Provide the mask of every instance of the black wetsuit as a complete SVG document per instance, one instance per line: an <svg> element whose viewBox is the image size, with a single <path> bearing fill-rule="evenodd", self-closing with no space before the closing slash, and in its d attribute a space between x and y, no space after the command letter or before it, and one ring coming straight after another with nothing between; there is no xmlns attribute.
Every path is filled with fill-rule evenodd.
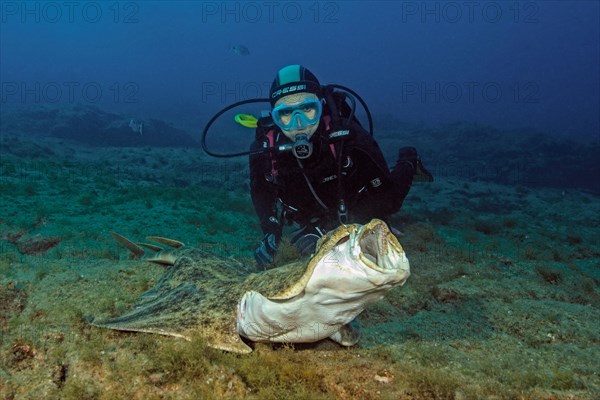
<svg viewBox="0 0 600 400"><path fill-rule="evenodd" d="M348 213L347 223L365 223L374 218L383 218L399 210L412 184L414 169L398 162L391 173L376 140L358 124L354 123L348 128L352 133L349 138L333 143L329 142L329 132L322 118L319 128L311 138L314 148L310 158L303 160L296 159L291 151L278 153L271 155L267 152L250 156L250 179L252 200L264 233L273 233L273 223L268 221L272 217L277 217L277 202L279 198L284 208L287 221L295 221L301 226L312 225L328 230L339 226L338 210L340 198L344 200ZM266 135L259 135L251 147L252 151L271 146ZM272 136L276 145L291 142L277 127L273 127ZM337 173L341 167L342 184L340 189Z"/></svg>

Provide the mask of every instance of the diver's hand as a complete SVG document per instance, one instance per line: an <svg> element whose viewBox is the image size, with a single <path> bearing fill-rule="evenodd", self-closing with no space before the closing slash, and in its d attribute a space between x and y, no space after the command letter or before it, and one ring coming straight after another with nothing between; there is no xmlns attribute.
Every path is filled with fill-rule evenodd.
<svg viewBox="0 0 600 400"><path fill-rule="evenodd" d="M254 253L254 257L259 267L265 268L265 267L273 262L273 257L278 247L279 239L276 234L272 233L268 233L263 239L261 243Z"/></svg>
<svg viewBox="0 0 600 400"><path fill-rule="evenodd" d="M298 250L302 256L310 255L315 251L316 245L319 239L324 235L325 231L318 227L310 225L300 227L293 232L291 242Z"/></svg>
<svg viewBox="0 0 600 400"><path fill-rule="evenodd" d="M412 147L403 147L399 149L397 163L404 163L409 164L412 169L416 171L416 165L419 158L416 148Z"/></svg>
<svg viewBox="0 0 600 400"><path fill-rule="evenodd" d="M396 168L402 168L411 172L409 173L414 176L415 180L421 181L432 182L433 180L433 175L426 169L421 160L418 154L416 149L413 147L403 147L399 149L399 150Z"/></svg>

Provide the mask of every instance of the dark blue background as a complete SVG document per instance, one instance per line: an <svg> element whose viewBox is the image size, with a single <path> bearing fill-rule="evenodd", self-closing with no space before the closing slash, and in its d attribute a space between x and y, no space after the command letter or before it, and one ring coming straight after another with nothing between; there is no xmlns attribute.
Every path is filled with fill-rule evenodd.
<svg viewBox="0 0 600 400"><path fill-rule="evenodd" d="M0 30L2 106L63 103L92 103L109 110L170 120L185 128L199 130L213 113L229 103L251 97L265 96L276 71L291 62L307 65L323 83L335 82L349 86L362 94L375 114L392 113L398 120L434 124L455 121L476 121L501 128L524 127L583 136L599 135L600 10L598 1L567 1L353 2L163 2L157 1L121 2L30 2L2 1ZM229 50L234 43L248 46L251 55L242 57Z"/></svg>

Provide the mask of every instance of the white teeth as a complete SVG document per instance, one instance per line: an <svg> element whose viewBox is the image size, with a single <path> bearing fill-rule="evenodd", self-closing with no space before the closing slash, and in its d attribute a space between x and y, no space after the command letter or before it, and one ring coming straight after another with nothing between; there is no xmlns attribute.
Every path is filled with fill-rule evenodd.
<svg viewBox="0 0 600 400"><path fill-rule="evenodd" d="M386 255L388 252L388 245L387 234L383 232L383 227L380 227L381 241L381 247L380 252L382 255Z"/></svg>

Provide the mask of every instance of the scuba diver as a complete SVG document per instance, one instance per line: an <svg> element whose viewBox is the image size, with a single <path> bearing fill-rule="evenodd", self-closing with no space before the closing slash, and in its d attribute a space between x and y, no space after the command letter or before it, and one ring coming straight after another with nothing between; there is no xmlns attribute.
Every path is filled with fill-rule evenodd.
<svg viewBox="0 0 600 400"><path fill-rule="evenodd" d="M415 175L431 183L433 177L424 167L414 147L400 147L395 166L390 170L378 145L372 136L372 124L368 109L360 97L349 89L339 85L321 85L313 73L301 65L289 65L279 70L270 90L271 113L258 120L255 140L250 147L249 156L251 196L264 236L254 255L259 267L264 268L271 264L281 238L284 225L291 225L291 242L303 256L312 253L318 240L328 231L346 223L366 223L373 218L384 219L399 210L410 189ZM365 131L354 114L356 101L353 97L358 97L369 118L371 132ZM336 91L335 88L344 88L344 92Z"/></svg>

